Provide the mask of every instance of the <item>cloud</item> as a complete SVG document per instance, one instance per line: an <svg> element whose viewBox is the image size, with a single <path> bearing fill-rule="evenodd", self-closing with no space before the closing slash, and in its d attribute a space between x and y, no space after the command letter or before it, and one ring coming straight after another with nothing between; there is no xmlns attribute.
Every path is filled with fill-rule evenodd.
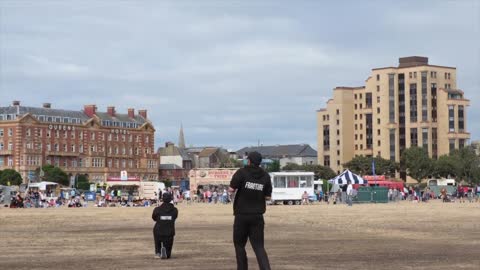
<svg viewBox="0 0 480 270"><path fill-rule="evenodd" d="M372 68L396 65L399 57L411 55L426 55L432 64L458 66L458 83L472 103L468 111L467 123L473 138L479 138L480 123L476 89L480 88L479 25L478 1L471 1L429 3L431 2L406 1L394 4L381 2L352 3L347 7L342 3L321 3L313 1L282 2L272 1L231 3L218 1L200 4L194 1L133 2L129 1L76 1L6 2L0 2L0 100L8 101L20 99L24 105L38 106L43 102L51 102L55 108L81 109L84 104L96 104L102 110L113 104L120 113L128 108L145 109L156 128L156 144L178 140L179 122L183 122L188 145L222 145L236 150L247 145L291 143L309 143L316 146L316 110L325 107L334 87L341 85L352 86L363 85Z"/></svg>

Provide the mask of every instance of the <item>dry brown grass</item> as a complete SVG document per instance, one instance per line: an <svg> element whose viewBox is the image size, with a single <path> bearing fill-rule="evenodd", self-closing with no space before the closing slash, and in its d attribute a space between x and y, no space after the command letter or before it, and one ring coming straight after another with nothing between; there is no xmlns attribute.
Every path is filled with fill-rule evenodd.
<svg viewBox="0 0 480 270"><path fill-rule="evenodd" d="M350 208L343 205L283 206L268 206L266 217L266 246L273 269L480 269L480 203L467 204L433 202L426 204L416 204L404 202L396 204L377 204L355 205ZM66 208L52 209L0 209L0 269L235 269L235 259L232 241L232 229L233 219L231 205L214 205L195 204L179 206L179 215L172 259L167 261L153 259L152 214L153 208L96 208L70 209ZM249 246L248 252L251 269L257 269L254 253Z"/></svg>

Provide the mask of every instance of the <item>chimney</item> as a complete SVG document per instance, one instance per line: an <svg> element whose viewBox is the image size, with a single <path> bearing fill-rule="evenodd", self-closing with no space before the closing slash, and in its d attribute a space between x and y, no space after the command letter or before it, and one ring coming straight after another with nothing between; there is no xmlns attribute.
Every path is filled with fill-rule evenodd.
<svg viewBox="0 0 480 270"><path fill-rule="evenodd" d="M97 107L95 106L97 105L84 105L84 113L89 117L93 117L93 116L96 112Z"/></svg>
<svg viewBox="0 0 480 270"><path fill-rule="evenodd" d="M128 117L131 118L135 118L134 108L128 108Z"/></svg>
<svg viewBox="0 0 480 270"><path fill-rule="evenodd" d="M16 100L12 102L12 105L15 106L20 106L20 101L18 101Z"/></svg>
<svg viewBox="0 0 480 270"><path fill-rule="evenodd" d="M43 103L43 108L50 109L51 107L51 103Z"/></svg>
<svg viewBox="0 0 480 270"><path fill-rule="evenodd" d="M140 116L141 116L145 119L147 119L147 110L139 110L138 112Z"/></svg>
<svg viewBox="0 0 480 270"><path fill-rule="evenodd" d="M107 107L107 113L112 117L116 116L115 115L115 108L114 106L111 106Z"/></svg>

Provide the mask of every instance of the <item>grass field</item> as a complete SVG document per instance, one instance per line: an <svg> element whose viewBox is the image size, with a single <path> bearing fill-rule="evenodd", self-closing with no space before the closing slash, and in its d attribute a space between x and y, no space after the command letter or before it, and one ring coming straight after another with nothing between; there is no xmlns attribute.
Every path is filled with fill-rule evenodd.
<svg viewBox="0 0 480 270"><path fill-rule="evenodd" d="M266 247L273 269L480 269L480 203L466 204L433 202L426 204L403 203L354 205L350 208L344 205L268 206L266 216ZM94 208L70 209L66 208L46 209L0 209L0 269L236 269L232 238L233 219L231 205L216 205L194 204L190 205L179 205L179 215L172 259L167 261L154 259L151 214L154 208ZM258 269L253 251L247 243L250 269Z"/></svg>

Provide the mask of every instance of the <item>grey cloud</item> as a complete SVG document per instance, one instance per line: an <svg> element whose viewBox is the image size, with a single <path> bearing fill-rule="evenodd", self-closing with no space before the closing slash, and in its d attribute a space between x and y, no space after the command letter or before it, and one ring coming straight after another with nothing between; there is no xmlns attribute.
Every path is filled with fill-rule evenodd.
<svg viewBox="0 0 480 270"><path fill-rule="evenodd" d="M177 141L180 122L184 125L187 144L204 145L222 145L236 150L246 145L292 143L309 143L316 146L316 110L325 106L335 85L363 86L371 68L396 65L399 57L418 54L428 56L432 64L458 66L458 85L473 102L469 110L468 126L474 139L480 137L480 112L477 108L479 82L479 14L477 1L456 2L407 1L399 3L373 1L350 4L346 9L344 3L321 3L313 1L282 1L241 2L215 1L208 2L184 1L137 2L129 1L84 1L0 2L0 97L3 106L15 99L21 99L23 104L35 106L47 101L57 108L81 109L84 104L94 103L103 111L111 104L124 113L130 107L146 109L157 130L156 137L157 146L166 141Z"/></svg>

